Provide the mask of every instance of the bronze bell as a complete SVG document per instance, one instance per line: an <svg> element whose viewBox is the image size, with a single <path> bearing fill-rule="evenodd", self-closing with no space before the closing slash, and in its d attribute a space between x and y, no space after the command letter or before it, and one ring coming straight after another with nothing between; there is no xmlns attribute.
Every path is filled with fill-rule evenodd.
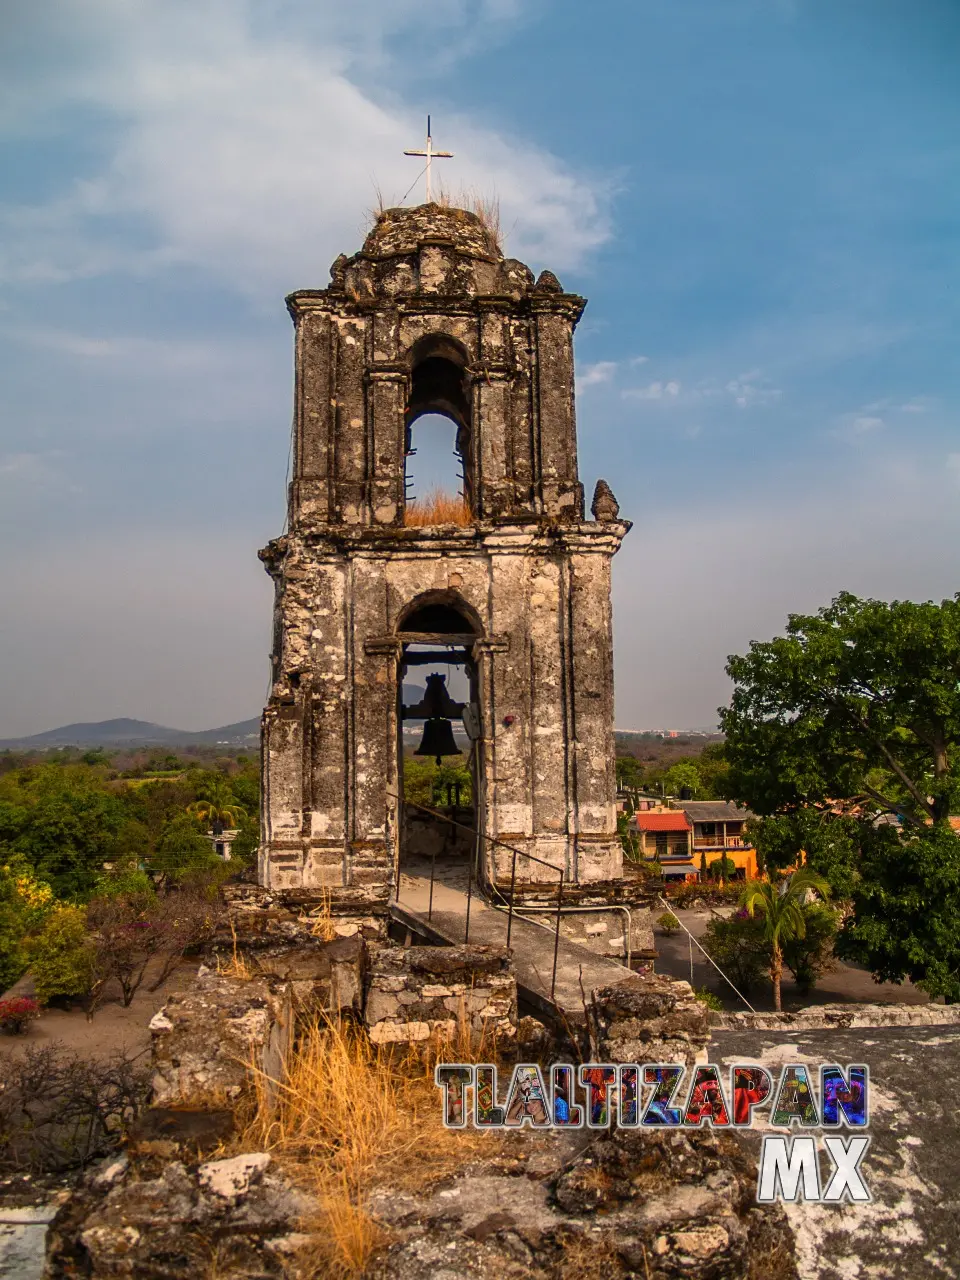
<svg viewBox="0 0 960 1280"><path fill-rule="evenodd" d="M436 716L425 720L421 743L414 753L418 756L434 757L437 765L440 765L442 756L456 755L461 752L456 743L450 719L440 716Z"/></svg>

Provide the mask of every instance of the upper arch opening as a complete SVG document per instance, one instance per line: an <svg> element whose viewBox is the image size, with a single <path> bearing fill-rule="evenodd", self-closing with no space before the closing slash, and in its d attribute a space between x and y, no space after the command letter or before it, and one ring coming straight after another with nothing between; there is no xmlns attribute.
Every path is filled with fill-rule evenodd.
<svg viewBox="0 0 960 1280"><path fill-rule="evenodd" d="M467 353L462 344L450 336L442 333L427 335L417 341L409 351L410 382L405 416L406 486L408 498L421 501L429 495L422 483L425 475L430 477L429 491L434 496L456 497L462 482L462 496L468 512L472 509L472 489L469 465L472 431L471 392ZM426 443L437 437L438 418L444 418L455 425L455 436L447 467L436 468L437 459L420 458L415 465L412 461L415 451L413 425L420 418L428 419L422 439Z"/></svg>
<svg viewBox="0 0 960 1280"><path fill-rule="evenodd" d="M397 625L397 633L411 633L430 634L439 636L456 635L482 636L483 628L478 615L455 591L432 591L420 595L401 612Z"/></svg>

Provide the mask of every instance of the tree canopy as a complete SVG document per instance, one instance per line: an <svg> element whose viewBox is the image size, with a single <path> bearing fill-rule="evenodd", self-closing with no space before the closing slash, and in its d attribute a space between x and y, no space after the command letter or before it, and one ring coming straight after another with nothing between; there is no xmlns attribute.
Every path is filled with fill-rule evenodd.
<svg viewBox="0 0 960 1280"><path fill-rule="evenodd" d="M748 655L730 657L726 670L736 684L730 706L720 711L730 769L728 787L733 797L763 815L810 805L830 807L840 802L874 814L893 813L908 825L945 824L960 793L960 596L936 604L863 600L845 592L815 615L790 615L785 636L751 644Z"/></svg>
<svg viewBox="0 0 960 1280"><path fill-rule="evenodd" d="M862 600L845 592L814 616L790 615L785 636L751 644L748 655L730 657L727 669L736 684L730 707L720 712L730 770L725 784L729 795L762 816L748 826L761 863L771 871L802 862L828 879L835 894L852 904L836 944L837 955L867 965L878 980L913 980L933 995L960 1001L960 841L948 822L960 799L960 595L939 604Z"/></svg>

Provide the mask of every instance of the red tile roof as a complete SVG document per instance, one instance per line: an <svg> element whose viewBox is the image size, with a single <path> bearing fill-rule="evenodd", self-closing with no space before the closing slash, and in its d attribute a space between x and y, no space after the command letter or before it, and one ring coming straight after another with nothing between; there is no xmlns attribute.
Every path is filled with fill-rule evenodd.
<svg viewBox="0 0 960 1280"><path fill-rule="evenodd" d="M640 812L635 815L636 828L641 831L686 832L690 831L690 824L686 814L682 811L672 811L668 812Z"/></svg>

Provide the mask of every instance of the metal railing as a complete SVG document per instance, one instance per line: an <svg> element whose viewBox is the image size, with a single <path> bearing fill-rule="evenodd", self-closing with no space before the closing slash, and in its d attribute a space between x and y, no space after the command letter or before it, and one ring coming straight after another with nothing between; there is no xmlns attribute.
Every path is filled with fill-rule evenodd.
<svg viewBox="0 0 960 1280"><path fill-rule="evenodd" d="M404 821L404 809L409 807L430 815L512 854L507 924L506 946L510 946L514 914L517 862L518 857L526 858L557 873L559 877L557 896L553 960L550 993L550 999L554 999L557 973L563 897L564 870L526 851L521 850L466 824L457 821L441 811L391 795L401 806L400 816L401 828ZM468 943L474 872L478 852L475 848L468 861L467 903L464 936L464 944ZM427 920L432 920L437 849L433 850L431 860ZM493 889L503 898L503 893L495 883Z"/></svg>

